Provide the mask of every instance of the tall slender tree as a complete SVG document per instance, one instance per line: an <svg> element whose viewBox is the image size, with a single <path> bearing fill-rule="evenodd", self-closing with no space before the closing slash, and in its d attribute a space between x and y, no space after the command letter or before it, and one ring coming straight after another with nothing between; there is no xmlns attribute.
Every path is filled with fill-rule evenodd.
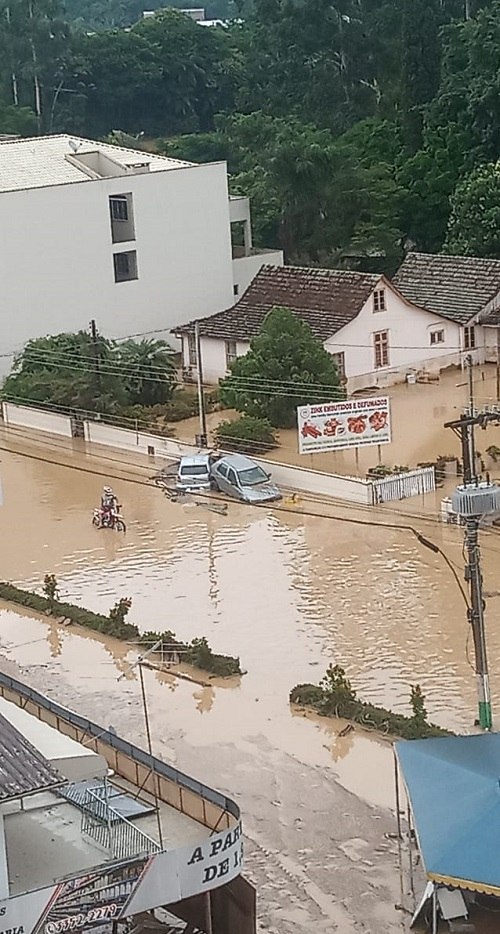
<svg viewBox="0 0 500 934"><path fill-rule="evenodd" d="M420 148L422 142L423 106L432 100L439 88L441 50L439 32L441 21L441 13L440 0L404 0L402 24L402 107L405 146L412 154Z"/></svg>

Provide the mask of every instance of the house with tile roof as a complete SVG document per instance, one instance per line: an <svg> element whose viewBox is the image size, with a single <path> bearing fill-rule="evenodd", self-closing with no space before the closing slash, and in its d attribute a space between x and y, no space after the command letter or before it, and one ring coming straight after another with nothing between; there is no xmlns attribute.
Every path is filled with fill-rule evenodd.
<svg viewBox="0 0 500 934"><path fill-rule="evenodd" d="M467 256L415 253L408 254L394 277L393 283L408 300L459 326L459 348L461 359L467 354L471 355L475 363L496 359L497 351L496 329L500 324L500 260Z"/></svg>
<svg viewBox="0 0 500 934"><path fill-rule="evenodd" d="M224 311L198 319L204 379L214 383L227 374L235 358L246 353L270 310L280 306L288 308L305 320L333 357L350 391L375 386L386 387L420 371L435 372L454 363L460 363L459 343L463 326L459 321L412 301L397 285L381 275L343 270L294 267L274 267L265 265L239 301ZM195 322L175 327L175 333L183 342L183 364L188 375L196 375L197 351L195 336Z"/></svg>
<svg viewBox="0 0 500 934"><path fill-rule="evenodd" d="M248 198L228 196L227 165L223 162L200 165L123 147L61 134L29 139L0 139L0 215L2 306L9 325L0 338L0 375L9 371L12 357L30 338L87 328L93 318L104 336L117 338L152 331L168 338L173 324L228 307L236 295L243 292L263 262L283 262L280 251L255 251L252 244L250 208Z"/></svg>

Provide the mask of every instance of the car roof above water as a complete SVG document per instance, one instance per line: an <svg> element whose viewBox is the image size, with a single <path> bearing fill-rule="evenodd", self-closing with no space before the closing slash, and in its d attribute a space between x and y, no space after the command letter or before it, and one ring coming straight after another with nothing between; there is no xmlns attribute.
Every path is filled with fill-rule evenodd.
<svg viewBox="0 0 500 934"><path fill-rule="evenodd" d="M180 466L184 467L199 466L201 465L209 467L209 454L199 454L197 455L186 455L181 457L180 462Z"/></svg>
<svg viewBox="0 0 500 934"><path fill-rule="evenodd" d="M256 462L241 454L230 454L222 457L219 462L223 462L229 466L231 466L238 471L253 468L257 466Z"/></svg>

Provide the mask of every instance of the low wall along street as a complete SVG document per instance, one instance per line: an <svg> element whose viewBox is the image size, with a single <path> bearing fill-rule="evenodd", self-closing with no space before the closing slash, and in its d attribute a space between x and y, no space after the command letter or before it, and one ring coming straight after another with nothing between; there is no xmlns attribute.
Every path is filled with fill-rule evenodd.
<svg viewBox="0 0 500 934"><path fill-rule="evenodd" d="M413 482L409 483L409 473L400 475L402 479L398 483L398 476L392 476L389 483L382 484L378 481L327 473L315 470L254 457L255 461L284 489L320 495L367 506L435 490L434 468L426 468L410 471ZM131 451L155 458L177 459L181 456L199 452L199 448L192 444L143 432L116 427L96 420L83 419L84 440L90 443ZM57 414L40 409L3 402L2 407L4 424L13 427L27 427L33 430L72 437L74 433L73 420L68 416ZM420 482L418 478L425 473L425 479Z"/></svg>

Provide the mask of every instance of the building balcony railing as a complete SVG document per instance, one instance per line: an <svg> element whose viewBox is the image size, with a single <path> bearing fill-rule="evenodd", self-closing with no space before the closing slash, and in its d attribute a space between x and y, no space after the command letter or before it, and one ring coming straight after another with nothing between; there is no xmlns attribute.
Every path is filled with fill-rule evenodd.
<svg viewBox="0 0 500 934"><path fill-rule="evenodd" d="M59 789L59 794L82 811L81 831L96 844L107 852L111 859L125 859L130 857L150 855L161 851L160 845L111 806L108 799L108 787L106 783L90 788L83 788L77 785L69 785Z"/></svg>

